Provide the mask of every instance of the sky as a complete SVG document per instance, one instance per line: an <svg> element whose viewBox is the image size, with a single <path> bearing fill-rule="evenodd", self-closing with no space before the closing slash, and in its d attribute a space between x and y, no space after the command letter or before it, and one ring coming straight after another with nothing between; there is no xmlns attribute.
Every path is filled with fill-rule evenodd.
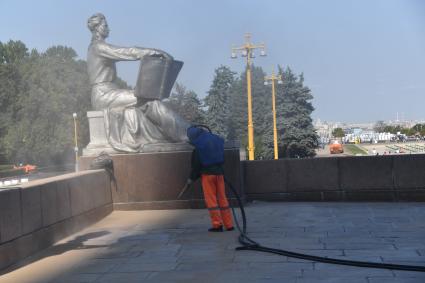
<svg viewBox="0 0 425 283"><path fill-rule="evenodd" d="M87 20L94 13L101 12L106 16L111 32L107 41L115 45L153 47L167 51L177 59L185 62L177 80L200 97L205 97L211 84L215 69L224 64L239 73L244 69L244 58L230 59L232 45L243 45L245 32L251 32L253 43L266 43L267 56L254 58L254 65L261 66L268 75L279 66L289 67L297 74L304 73L305 83L312 91L315 110L312 115L314 119L347 122L371 122L379 120L395 120L397 116L406 120L425 120L425 1L417 0L218 0L211 1L191 0L133 0L108 1L90 0L50 0L26 1L0 0L0 42L6 42L11 39L23 41L29 49L35 48L42 51L54 45L64 45L74 48L81 59L85 59L91 36L86 26ZM118 66L118 75L130 84L135 85L139 62L120 62Z"/></svg>

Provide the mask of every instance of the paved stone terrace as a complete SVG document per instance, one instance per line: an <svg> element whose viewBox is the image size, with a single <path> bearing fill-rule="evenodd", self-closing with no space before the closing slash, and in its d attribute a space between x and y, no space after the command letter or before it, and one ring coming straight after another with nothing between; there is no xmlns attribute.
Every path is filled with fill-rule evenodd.
<svg viewBox="0 0 425 283"><path fill-rule="evenodd" d="M287 282L305 283L309 282L378 283L421 283L425 282L425 273L394 271L323 264L257 252L233 250L237 245L237 232L210 233L206 231L209 225L206 210L169 210L165 211L116 211L97 224L60 242L56 245L27 259L0 276L0 282L24 283L29 282L231 282ZM256 202L247 207L250 236L265 245L317 255L348 259L421 265L425 265L425 204L421 203L270 203Z"/></svg>

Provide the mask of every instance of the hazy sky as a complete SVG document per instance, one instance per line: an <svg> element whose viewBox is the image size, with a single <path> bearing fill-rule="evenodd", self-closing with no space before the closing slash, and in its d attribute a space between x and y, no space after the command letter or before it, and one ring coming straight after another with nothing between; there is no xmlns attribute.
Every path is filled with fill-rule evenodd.
<svg viewBox="0 0 425 283"><path fill-rule="evenodd" d="M136 45L163 49L185 63L178 80L201 97L205 96L213 77L214 69L223 64L238 72L244 68L243 59L230 60L231 44L242 44L244 32L251 32L253 43L266 43L268 56L255 58L254 63L262 67L269 74L276 65L290 66L296 73L304 72L306 84L311 88L314 96L313 104L316 109L312 116L323 120L357 122L395 119L397 111L407 119L425 119L424 107L425 103L425 0L312 0L308 1L260 0L225 0L203 1L199 0L101 1L78 0L68 1L26 1L0 0L0 41L21 40L29 47L44 50L53 45L65 45L74 48L80 57L85 59L90 34L86 26L87 18L97 12L103 12L107 18L111 31L108 41L113 44L127 46ZM138 62L118 64L118 74L134 86L137 75Z"/></svg>

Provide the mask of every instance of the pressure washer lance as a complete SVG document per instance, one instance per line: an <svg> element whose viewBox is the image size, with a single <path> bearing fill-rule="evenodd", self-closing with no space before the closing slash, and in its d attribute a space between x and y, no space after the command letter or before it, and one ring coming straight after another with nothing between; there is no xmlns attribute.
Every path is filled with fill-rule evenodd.
<svg viewBox="0 0 425 283"><path fill-rule="evenodd" d="M289 257L318 262L342 265L362 267L396 270L410 271L425 272L425 266L404 265L383 263L370 262L346 260L336 259L292 252L263 246L248 237L246 230L246 216L242 202L238 194L230 182L225 177L225 184L229 187L236 198L241 212L242 220L242 230L238 222L235 209L231 206L236 225L240 233L238 238L240 243L242 246L236 248L236 250L252 250L276 254Z"/></svg>
<svg viewBox="0 0 425 283"><path fill-rule="evenodd" d="M182 196L187 190L190 186L191 183L189 183L187 182L182 189L179 194L177 198L178 199L180 199Z"/></svg>

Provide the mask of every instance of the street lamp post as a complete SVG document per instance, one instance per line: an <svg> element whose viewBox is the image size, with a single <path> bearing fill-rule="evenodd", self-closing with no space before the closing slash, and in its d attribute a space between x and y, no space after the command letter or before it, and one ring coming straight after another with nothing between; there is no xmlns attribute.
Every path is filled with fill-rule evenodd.
<svg viewBox="0 0 425 283"><path fill-rule="evenodd" d="M269 81L271 81L272 87L272 105L273 121L273 125L274 145L274 159L278 159L278 148L277 135L276 116L276 112L275 91L275 83L276 79L279 85L283 83L280 75L275 75L273 70L271 76L267 76L263 79L265 80L264 84L267 85Z"/></svg>
<svg viewBox="0 0 425 283"><path fill-rule="evenodd" d="M253 51L253 50L257 49L261 49L260 56L266 56L265 49L265 45L263 44L255 45L250 42L251 34L247 33L245 36L245 42L242 46L238 47L232 47L232 53L231 58L237 58L236 52L241 51L242 57L246 57L247 71L246 70L247 86L248 113L248 160L254 160L254 152L255 148L254 143L254 129L252 117L252 107L251 84L251 72L250 67L251 63L251 59L255 57Z"/></svg>
<svg viewBox="0 0 425 283"><path fill-rule="evenodd" d="M78 164L78 141L77 124L77 113L73 113L74 127L74 139L75 145L74 149L75 153L75 171L77 172L79 171Z"/></svg>

